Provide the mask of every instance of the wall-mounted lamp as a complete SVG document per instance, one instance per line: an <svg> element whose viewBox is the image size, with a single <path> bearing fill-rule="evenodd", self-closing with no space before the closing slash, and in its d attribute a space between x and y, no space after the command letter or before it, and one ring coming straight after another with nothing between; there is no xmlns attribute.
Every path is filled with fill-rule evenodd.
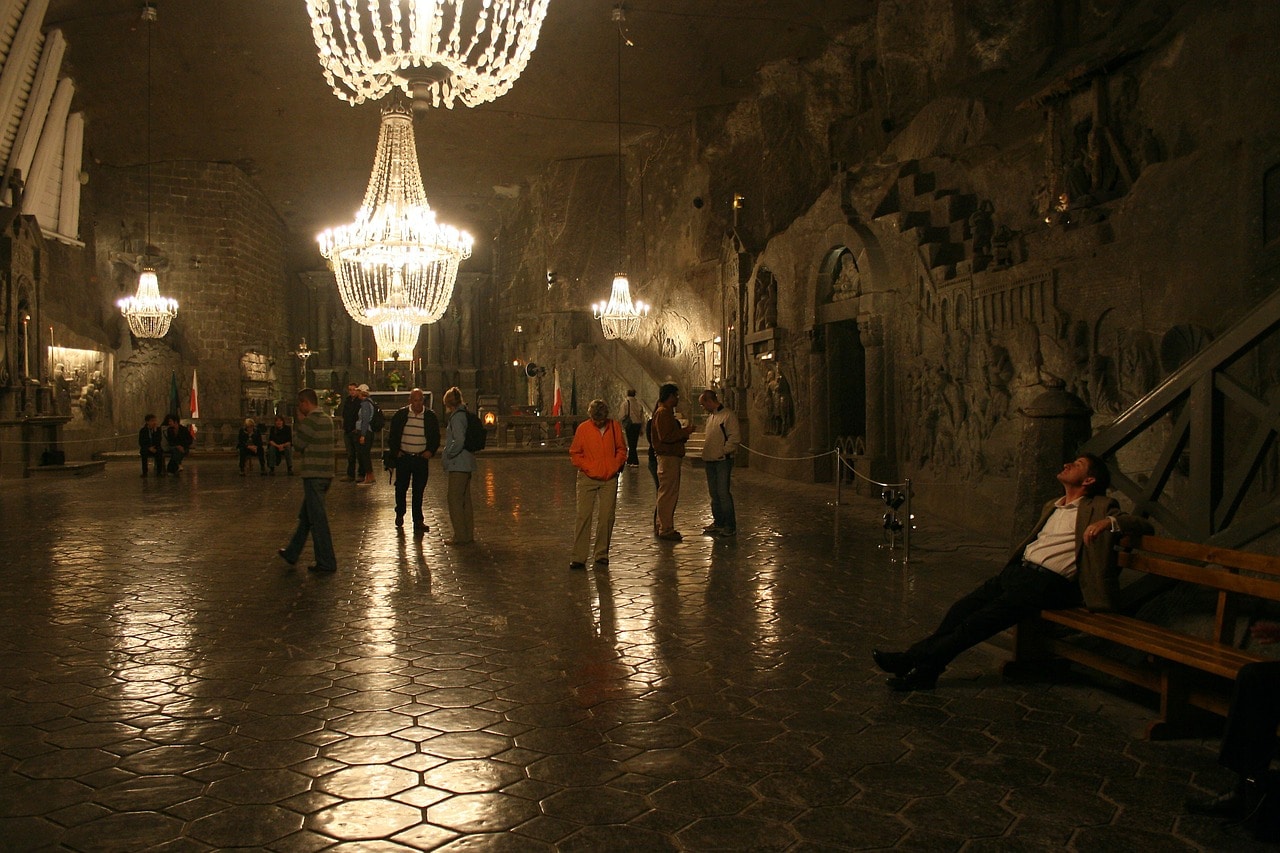
<svg viewBox="0 0 1280 853"><path fill-rule="evenodd" d="M732 201L732 209L737 210L742 209L745 198L742 194L734 193Z"/></svg>
<svg viewBox="0 0 1280 853"><path fill-rule="evenodd" d="M553 270L548 270L546 274L546 286L549 291L557 281L557 275Z"/></svg>
<svg viewBox="0 0 1280 853"><path fill-rule="evenodd" d="M522 324L515 324L513 331L518 334L524 331Z"/></svg>

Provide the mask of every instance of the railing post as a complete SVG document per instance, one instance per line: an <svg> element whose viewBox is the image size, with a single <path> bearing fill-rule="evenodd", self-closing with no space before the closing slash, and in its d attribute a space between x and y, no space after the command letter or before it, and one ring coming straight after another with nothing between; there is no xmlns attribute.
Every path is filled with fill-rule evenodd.
<svg viewBox="0 0 1280 853"><path fill-rule="evenodd" d="M909 478L905 478L905 498L904 507L905 521L903 529L904 552L903 563L910 563L911 536L912 522L912 480Z"/></svg>
<svg viewBox="0 0 1280 853"><path fill-rule="evenodd" d="M834 459L834 471L836 487L836 495L835 506L842 506L843 455L843 451L838 444L833 455Z"/></svg>

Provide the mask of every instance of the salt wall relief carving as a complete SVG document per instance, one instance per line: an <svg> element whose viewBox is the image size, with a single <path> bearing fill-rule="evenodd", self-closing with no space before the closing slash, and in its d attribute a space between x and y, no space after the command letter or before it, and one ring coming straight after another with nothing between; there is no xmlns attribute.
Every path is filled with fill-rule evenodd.
<svg viewBox="0 0 1280 853"><path fill-rule="evenodd" d="M906 443L903 452L908 464L924 469L947 469L971 477L1012 475L1018 436L1015 412L1048 386L1060 386L1077 396L1098 415L1115 415L1155 386L1159 373L1154 338L1147 331L1121 325L1119 312L1109 307L1093 317L1074 316L1058 304L1058 289L1052 269L1029 273L1003 273L958 277L936 286L923 275L918 279L915 327L915 356L906 372L901 405Z"/></svg>

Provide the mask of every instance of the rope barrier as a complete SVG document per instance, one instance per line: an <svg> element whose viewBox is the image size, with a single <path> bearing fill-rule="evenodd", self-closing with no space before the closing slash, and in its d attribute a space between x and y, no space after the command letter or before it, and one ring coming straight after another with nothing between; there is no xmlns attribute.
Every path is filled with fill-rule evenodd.
<svg viewBox="0 0 1280 853"><path fill-rule="evenodd" d="M897 483L888 483L874 480L860 473L841 455L839 461L844 466L855 476L870 484L877 485L883 488L895 488L904 487L909 484L907 482ZM838 450L830 452L840 453Z"/></svg>
<svg viewBox="0 0 1280 853"><path fill-rule="evenodd" d="M835 449L812 455L788 457L778 456L773 456L754 449L744 444L739 444L739 447L746 450L750 453L767 458L782 461L800 461L816 459L834 454L838 454L839 450Z"/></svg>
<svg viewBox="0 0 1280 853"><path fill-rule="evenodd" d="M911 511L911 501L913 490L912 481L909 477L900 483L889 483L875 480L862 474L848 461L842 448L838 447L832 452L836 454L836 465L834 473L836 484L836 506L840 505L844 478L842 467L848 469L854 476L880 488L895 490L883 492L881 496L889 508L885 516L885 528L890 537L889 550L896 548L897 531L902 530L903 546L902 563L910 563L911 537L914 516ZM905 524L898 516L898 506L904 507Z"/></svg>
<svg viewBox="0 0 1280 853"><path fill-rule="evenodd" d="M136 433L131 434L127 433L93 438L75 439L61 439L54 443L60 446L63 444L86 443L92 443L118 440L124 438L132 438L136 439L137 435ZM42 444L42 442L38 440L29 441L20 439L16 440L10 440L0 439L0 444L17 445Z"/></svg>

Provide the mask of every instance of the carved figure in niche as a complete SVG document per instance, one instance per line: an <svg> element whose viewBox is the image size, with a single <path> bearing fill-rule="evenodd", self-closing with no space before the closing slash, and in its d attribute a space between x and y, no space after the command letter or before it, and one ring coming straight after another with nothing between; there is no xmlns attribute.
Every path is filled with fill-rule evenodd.
<svg viewBox="0 0 1280 853"><path fill-rule="evenodd" d="M1092 181L1085 165L1083 158L1076 156L1071 161L1067 167L1064 178L1066 195L1066 210L1075 210L1093 205L1096 201L1092 193Z"/></svg>
<svg viewBox="0 0 1280 853"><path fill-rule="evenodd" d="M71 385L64 362L55 365L53 379L55 410L59 415L69 415L71 411Z"/></svg>
<svg viewBox="0 0 1280 853"><path fill-rule="evenodd" d="M755 291L754 331L761 331L773 328L777 325L777 297L776 282L771 272L761 268L756 280Z"/></svg>
<svg viewBox="0 0 1280 853"><path fill-rule="evenodd" d="M993 215L994 211L994 204L988 200L983 200L977 210L972 213L969 218L969 226L972 239L972 254L975 262L991 258L994 229Z"/></svg>
<svg viewBox="0 0 1280 853"><path fill-rule="evenodd" d="M835 302L857 297L861 294L861 272L856 259L851 251L846 250L840 254L833 282L831 301Z"/></svg>
<svg viewBox="0 0 1280 853"><path fill-rule="evenodd" d="M771 372L772 380L769 385L770 393L770 407L772 423L772 434L784 435L789 432L794 422L794 407L789 383L780 369Z"/></svg>
<svg viewBox="0 0 1280 853"><path fill-rule="evenodd" d="M1005 225L1001 225L995 232L991 240L992 269L1006 269L1014 264L1012 243L1015 237L1015 232Z"/></svg>
<svg viewBox="0 0 1280 853"><path fill-rule="evenodd" d="M1147 334L1139 331L1126 330L1121 333L1118 349L1117 358L1119 363L1117 371L1120 399L1129 403L1134 402L1155 387L1158 377L1157 359L1153 343Z"/></svg>
<svg viewBox="0 0 1280 853"><path fill-rule="evenodd" d="M108 403L105 386L105 378L101 370L94 370L90 376L89 381L82 390L80 400L81 414L86 421L93 421L97 418L108 414Z"/></svg>

